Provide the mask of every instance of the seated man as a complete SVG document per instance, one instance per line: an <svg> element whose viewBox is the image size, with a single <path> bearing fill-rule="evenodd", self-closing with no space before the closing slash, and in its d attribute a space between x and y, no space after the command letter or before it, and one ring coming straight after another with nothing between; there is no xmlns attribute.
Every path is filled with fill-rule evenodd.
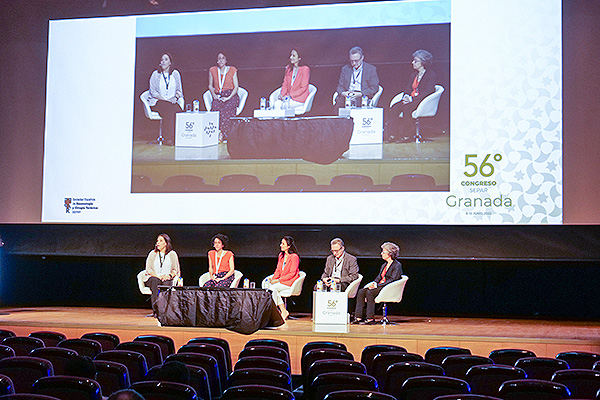
<svg viewBox="0 0 600 400"><path fill-rule="evenodd" d="M336 99L335 110L337 116L339 108L345 107L346 98L350 99L353 104L360 107L363 95L371 99L376 94L379 89L379 79L377 73L376 67L365 62L363 51L360 47L356 46L351 49L349 53L349 64L342 67L337 88L338 95Z"/></svg>
<svg viewBox="0 0 600 400"><path fill-rule="evenodd" d="M341 291L344 291L349 285L353 281L358 278L359 268L356 257L346 252L345 249L343 240L339 238L335 238L330 242L332 254L327 257L324 271L320 279L323 281L325 290L331 290L335 285L340 284L341 286Z"/></svg>

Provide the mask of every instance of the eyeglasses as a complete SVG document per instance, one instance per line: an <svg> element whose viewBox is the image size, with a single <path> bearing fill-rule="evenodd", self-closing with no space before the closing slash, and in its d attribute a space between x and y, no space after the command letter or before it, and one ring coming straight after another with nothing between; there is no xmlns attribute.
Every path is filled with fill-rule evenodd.
<svg viewBox="0 0 600 400"><path fill-rule="evenodd" d="M344 250L341 248L339 249L331 249L331 252L335 254L336 253L338 253Z"/></svg>

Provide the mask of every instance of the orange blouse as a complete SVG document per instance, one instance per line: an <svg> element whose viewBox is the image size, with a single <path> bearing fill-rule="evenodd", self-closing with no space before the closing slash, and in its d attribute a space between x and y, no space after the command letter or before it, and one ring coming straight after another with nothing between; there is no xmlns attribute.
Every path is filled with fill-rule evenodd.
<svg viewBox="0 0 600 400"><path fill-rule="evenodd" d="M213 81L213 86L217 92L221 92L223 90L233 90L234 86L233 77L237 71L236 67L230 66L225 76L224 82L223 84L223 88L220 88L220 84L218 72L218 66L214 66L209 69L209 73L211 74Z"/></svg>
<svg viewBox="0 0 600 400"><path fill-rule="evenodd" d="M230 267L229 266L229 260L233 258L234 256L233 252L229 251L230 250L225 250L222 257L217 258L216 254L217 254L216 250L211 250L208 252L208 256L212 263L212 264L215 269L215 273L217 273L225 271L229 271Z"/></svg>

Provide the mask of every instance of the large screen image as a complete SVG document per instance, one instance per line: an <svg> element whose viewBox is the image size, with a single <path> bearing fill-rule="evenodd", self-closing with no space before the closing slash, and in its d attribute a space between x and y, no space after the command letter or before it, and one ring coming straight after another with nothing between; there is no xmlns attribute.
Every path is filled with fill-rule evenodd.
<svg viewBox="0 0 600 400"><path fill-rule="evenodd" d="M562 223L562 116L561 7L560 0L485 4L472 0L442 0L438 1L389 1L51 21L49 35L42 222L139 223L495 224Z"/></svg>

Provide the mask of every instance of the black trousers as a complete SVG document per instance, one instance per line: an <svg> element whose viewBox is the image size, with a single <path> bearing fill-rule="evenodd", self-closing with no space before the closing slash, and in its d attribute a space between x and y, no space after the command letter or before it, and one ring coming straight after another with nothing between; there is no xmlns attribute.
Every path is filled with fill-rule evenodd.
<svg viewBox="0 0 600 400"><path fill-rule="evenodd" d="M162 118L162 134L165 142L169 141L170 143L174 145L175 135L175 114L182 111L178 103L173 104L167 101L158 100L155 106L150 107L152 110L158 112Z"/></svg>
<svg viewBox="0 0 600 400"><path fill-rule="evenodd" d="M379 286L374 289L361 288L357 293L356 297L355 318L364 318L364 314L365 302L366 300L366 319L373 319L375 314L375 298L383 288L383 286Z"/></svg>
<svg viewBox="0 0 600 400"><path fill-rule="evenodd" d="M156 302L158 293L158 286L171 286L172 284L172 280L167 280L163 281L156 277L150 277L145 283L146 286L150 288L152 292L151 295L151 304L153 311L154 309L154 303Z"/></svg>
<svg viewBox="0 0 600 400"><path fill-rule="evenodd" d="M386 109L384 115L384 124L385 128L384 137L385 141L392 141L395 139L405 136L413 136L416 134L415 121L412 117L412 113L417 107L420 101L415 101L404 105L401 101L397 103L389 110ZM399 117L399 113L403 113L403 117Z"/></svg>

